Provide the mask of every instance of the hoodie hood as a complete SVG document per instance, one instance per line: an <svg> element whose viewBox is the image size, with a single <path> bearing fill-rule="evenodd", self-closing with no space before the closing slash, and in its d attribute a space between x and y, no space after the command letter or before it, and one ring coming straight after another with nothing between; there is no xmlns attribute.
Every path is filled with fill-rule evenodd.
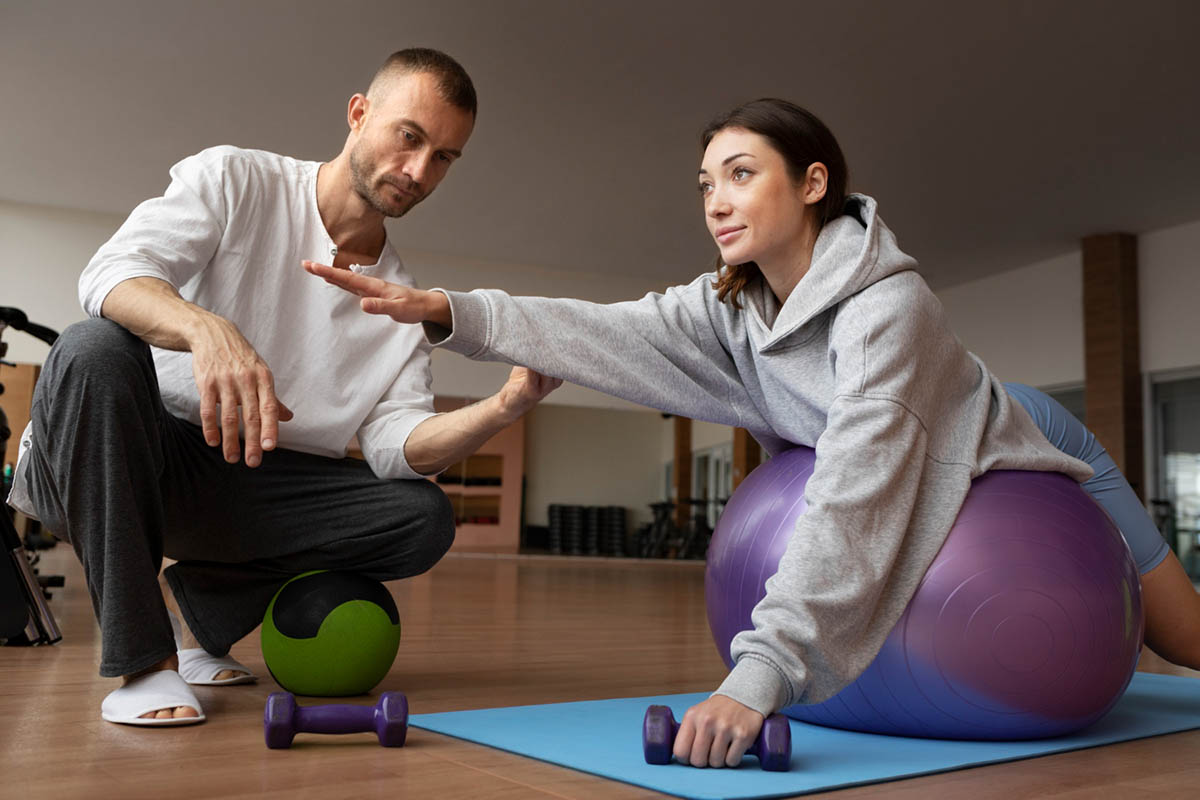
<svg viewBox="0 0 1200 800"><path fill-rule="evenodd" d="M899 249L894 235L878 215L876 200L866 195L852 194L847 197L843 215L827 223L821 231L815 244L810 268L780 308L767 282L762 277L747 288L750 333L760 352L794 345L806 337L805 326L821 314L870 285L898 272L916 269L917 262Z"/></svg>

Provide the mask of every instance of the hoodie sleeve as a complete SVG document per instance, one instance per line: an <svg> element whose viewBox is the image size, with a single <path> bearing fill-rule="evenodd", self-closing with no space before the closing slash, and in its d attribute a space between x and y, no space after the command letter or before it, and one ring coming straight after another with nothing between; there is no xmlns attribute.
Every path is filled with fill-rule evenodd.
<svg viewBox="0 0 1200 800"><path fill-rule="evenodd" d="M499 290L477 290L467 293L443 291L451 303L453 332L426 322L428 341L473 359L526 366L548 375L670 413L734 426L743 424L737 411L744 393L733 362L722 344L707 310L706 284L712 276L702 276L688 286L670 288L663 294L650 293L639 300L605 305L565 298L513 297Z"/></svg>
<svg viewBox="0 0 1200 800"><path fill-rule="evenodd" d="M940 377L921 369L929 360L917 344L935 321L923 303L908 306L885 294L868 299L861 294L845 303L832 324L831 343L838 368L827 427L816 443L816 465L805 492L808 509L800 518L775 575L766 581L766 594L752 612L753 629L737 635L730 646L735 667L717 691L766 715L793 703L817 703L829 698L854 680L870 664L904 610L949 530L971 475L970 465L939 462L930 452L928 431L920 415L920 394Z"/></svg>

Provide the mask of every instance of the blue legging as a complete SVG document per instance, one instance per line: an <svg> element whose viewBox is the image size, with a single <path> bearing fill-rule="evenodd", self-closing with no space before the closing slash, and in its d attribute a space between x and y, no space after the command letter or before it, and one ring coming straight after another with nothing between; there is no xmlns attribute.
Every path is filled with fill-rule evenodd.
<svg viewBox="0 0 1200 800"><path fill-rule="evenodd" d="M1157 529L1129 484L1112 459L1090 431L1059 403L1037 389L1019 383L1005 383L1008 394L1028 412L1050 442L1062 452L1086 462L1094 469L1094 476L1081 485L1104 508L1116 523L1131 550L1140 574L1145 574L1162 562L1170 551L1167 543Z"/></svg>

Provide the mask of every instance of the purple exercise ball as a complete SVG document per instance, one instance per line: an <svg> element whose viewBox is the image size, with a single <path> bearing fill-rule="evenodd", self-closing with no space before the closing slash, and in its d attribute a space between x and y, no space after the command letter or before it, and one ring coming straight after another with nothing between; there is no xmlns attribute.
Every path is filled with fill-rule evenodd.
<svg viewBox="0 0 1200 800"><path fill-rule="evenodd" d="M904 613L865 672L835 696L819 704L790 706L783 713L805 722L865 732L945 739L1018 740L1066 735L1094 723L1113 707L1131 680L1142 644L1143 622L1139 575L1126 543L1111 519L1074 480L1057 473L994 471L975 479L952 529ZM731 668L730 643L736 634L751 627L751 611L765 593L765 581L773 574L805 507L804 488L816 462L813 450L801 447L782 453L755 469L733 494L717 526L707 555L706 602L711 631L722 658Z"/></svg>

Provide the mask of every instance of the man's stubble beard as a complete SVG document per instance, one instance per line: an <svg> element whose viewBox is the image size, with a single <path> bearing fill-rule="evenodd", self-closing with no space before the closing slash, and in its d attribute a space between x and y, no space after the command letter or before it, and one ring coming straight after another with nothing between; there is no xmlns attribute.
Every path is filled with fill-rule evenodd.
<svg viewBox="0 0 1200 800"><path fill-rule="evenodd" d="M365 163L357 145L351 151L349 161L351 177L351 188L357 195L373 209L384 216L390 218L400 218L423 200L428 195L419 195L410 203L397 211L394 206L386 203L377 191L373 189L368 182L368 176L374 172L374 162Z"/></svg>

